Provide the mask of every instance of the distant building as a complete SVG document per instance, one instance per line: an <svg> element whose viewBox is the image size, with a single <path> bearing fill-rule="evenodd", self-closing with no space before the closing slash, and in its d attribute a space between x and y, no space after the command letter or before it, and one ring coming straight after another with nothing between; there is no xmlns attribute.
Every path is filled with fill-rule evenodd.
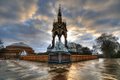
<svg viewBox="0 0 120 80"><path fill-rule="evenodd" d="M70 43L68 43L68 51L71 53L80 53L78 54L82 53L82 49L81 51L82 47L80 44L79 44L72 42Z"/></svg>
<svg viewBox="0 0 120 80"><path fill-rule="evenodd" d="M22 42L18 43L14 43L8 46L7 45L5 49L4 47L4 49L1 54L2 54L2 57L5 58L9 59L12 58L18 58L23 51L27 53L27 55L34 55L34 51L31 47L26 44L25 44Z"/></svg>
<svg viewBox="0 0 120 80"><path fill-rule="evenodd" d="M71 52L77 52L76 47L76 43L70 42L72 43L68 43L68 51Z"/></svg>

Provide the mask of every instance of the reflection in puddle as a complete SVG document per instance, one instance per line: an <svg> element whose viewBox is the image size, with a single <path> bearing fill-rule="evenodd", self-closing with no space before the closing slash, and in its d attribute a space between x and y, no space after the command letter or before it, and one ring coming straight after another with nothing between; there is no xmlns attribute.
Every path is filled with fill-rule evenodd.
<svg viewBox="0 0 120 80"><path fill-rule="evenodd" d="M58 74L51 79L53 80L67 80L67 79L66 75L60 74Z"/></svg>
<svg viewBox="0 0 120 80"><path fill-rule="evenodd" d="M68 64L52 64L36 62L24 61L6 60L0 60L0 80L5 80L10 79L14 80L18 79L27 80L120 80L120 59L95 59L97 60L93 60L87 61L74 63Z"/></svg>

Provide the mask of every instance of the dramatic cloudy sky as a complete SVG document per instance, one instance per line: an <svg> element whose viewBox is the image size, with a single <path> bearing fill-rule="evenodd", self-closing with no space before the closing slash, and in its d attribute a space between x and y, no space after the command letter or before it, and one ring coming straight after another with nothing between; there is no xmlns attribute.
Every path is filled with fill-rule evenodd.
<svg viewBox="0 0 120 80"><path fill-rule="evenodd" d="M52 39L51 34L52 24L57 15L58 7L60 3L62 7L62 12L64 20L65 21L67 22L68 36L68 41L70 42L74 42L82 44L84 46L92 47L94 43L94 39L99 36L100 36L101 33L110 33L120 38L120 0L0 0L0 37L3 41L6 46L15 42L24 42L32 47L33 47L36 52L43 51L45 51L47 47L51 42Z"/></svg>

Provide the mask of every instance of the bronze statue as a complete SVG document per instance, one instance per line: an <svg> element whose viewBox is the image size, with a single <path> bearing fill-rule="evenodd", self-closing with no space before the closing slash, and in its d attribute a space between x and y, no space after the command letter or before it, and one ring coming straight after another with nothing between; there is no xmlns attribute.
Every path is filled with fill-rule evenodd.
<svg viewBox="0 0 120 80"><path fill-rule="evenodd" d="M65 47L67 47L67 33L66 22L63 22L62 20L61 7L59 5L58 16L57 15L58 19L57 22L53 22L52 36L53 37L52 44L52 48L54 48L55 42L55 38L57 35L60 42L61 40L61 36L63 35L65 39Z"/></svg>

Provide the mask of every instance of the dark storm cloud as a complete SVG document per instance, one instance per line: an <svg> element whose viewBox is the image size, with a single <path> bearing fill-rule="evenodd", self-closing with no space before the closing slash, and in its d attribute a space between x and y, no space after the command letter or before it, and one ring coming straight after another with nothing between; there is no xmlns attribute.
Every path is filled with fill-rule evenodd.
<svg viewBox="0 0 120 80"><path fill-rule="evenodd" d="M31 24L32 25L24 24L10 24L8 25L4 25L0 26L1 30L0 28L0 38L4 40L6 42L12 43L15 42L25 42L25 43L30 45L31 46L35 48L39 48L41 46L47 45L45 44L48 43L46 40L50 40L51 39L49 34L39 29L35 28L35 26Z"/></svg>
<svg viewBox="0 0 120 80"><path fill-rule="evenodd" d="M40 15L39 14L50 16L54 17L53 16L53 15L51 11L50 11L52 7L50 6L54 6L55 7L56 0L39 0L38 5L38 9L36 13L36 14Z"/></svg>
<svg viewBox="0 0 120 80"><path fill-rule="evenodd" d="M92 46L94 42L94 39L100 35L100 34L105 32L110 33L111 33L120 37L120 8L120 1L118 0L0 0L0 38L2 38L6 43L17 42L22 41L27 43L37 50L45 50L46 48L51 42L52 37L51 36L52 23L55 18L56 20L56 17L58 9L59 4L61 4L63 17L67 23L68 33L68 41L73 41L88 46Z"/></svg>
<svg viewBox="0 0 120 80"><path fill-rule="evenodd" d="M19 39L22 37L27 36L31 36L31 38L35 37L37 35L35 34L42 33L44 34L44 32L35 28L34 25L30 25L29 27L29 25L19 24L8 24L6 25L1 25L0 28L1 28L0 31L0 35L1 39L2 37L6 38L10 37L8 38L12 38L12 36L17 36L15 38ZM5 37L5 35L6 35L6 36ZM21 36L22 35L24 36ZM13 39L14 39L14 38L13 38Z"/></svg>
<svg viewBox="0 0 120 80"><path fill-rule="evenodd" d="M83 40L87 40L85 41L93 40L93 36L90 34L87 33L85 34L80 37L82 41Z"/></svg>
<svg viewBox="0 0 120 80"><path fill-rule="evenodd" d="M37 6L36 7L37 0L0 0L0 23L6 23L7 21L7 23L11 22L9 23L13 22L17 22L26 20L26 19L31 17L34 13L35 9Z"/></svg>

